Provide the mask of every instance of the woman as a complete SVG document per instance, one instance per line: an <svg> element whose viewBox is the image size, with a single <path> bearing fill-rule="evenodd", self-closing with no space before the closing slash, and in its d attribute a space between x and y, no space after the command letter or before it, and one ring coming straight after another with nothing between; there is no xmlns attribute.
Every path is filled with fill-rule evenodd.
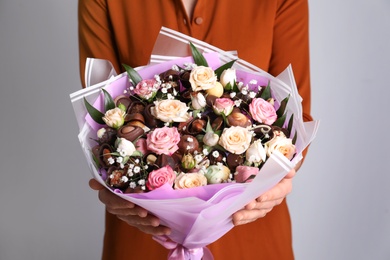
<svg viewBox="0 0 390 260"><path fill-rule="evenodd" d="M306 121L310 121L310 90L308 28L308 0L247 0L243 1L229 0L218 1L214 0L86 0L79 0L79 23L80 75L84 78L85 61L87 57L110 60L118 72L123 72L122 63L135 67L147 64L161 25L209 43L224 50L237 50L240 58L254 64L273 75L278 75L291 63L300 94L303 98L303 116ZM284 199L291 190L295 170L292 170L279 184L233 215L233 223L237 226L209 247L216 259L260 259L273 260L294 259L292 247L291 226L288 208ZM90 187L98 191L99 198L106 206L106 230L104 240L103 259L166 259L168 251L152 239L150 234L158 235L169 234L170 229L159 225L159 220L143 209L110 193L95 181L91 179Z"/></svg>

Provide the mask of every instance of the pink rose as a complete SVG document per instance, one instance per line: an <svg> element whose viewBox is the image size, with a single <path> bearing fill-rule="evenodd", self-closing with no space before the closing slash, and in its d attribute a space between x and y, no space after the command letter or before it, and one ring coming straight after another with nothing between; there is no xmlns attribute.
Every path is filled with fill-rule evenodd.
<svg viewBox="0 0 390 260"><path fill-rule="evenodd" d="M213 105L213 109L215 113L219 115L223 114L226 116L228 116L232 111L234 107L234 101L228 98L217 98L214 103Z"/></svg>
<svg viewBox="0 0 390 260"><path fill-rule="evenodd" d="M254 98L250 104L249 109L253 119L260 123L268 124L269 125L273 124L276 120L277 118L276 111L272 104L261 98Z"/></svg>
<svg viewBox="0 0 390 260"><path fill-rule="evenodd" d="M153 171L149 174L148 179L146 185L150 191L158 188L162 186L167 183L168 183L172 186L176 177L176 175L172 168L168 165L166 166Z"/></svg>
<svg viewBox="0 0 390 260"><path fill-rule="evenodd" d="M146 144L148 149L153 152L160 154L172 155L179 148L177 144L179 143L180 139L180 135L176 127L165 127L161 128L158 128L154 129L151 133L147 134Z"/></svg>
<svg viewBox="0 0 390 260"><path fill-rule="evenodd" d="M258 174L259 170L257 167L243 166L238 166L237 168L236 166L236 171L234 175L235 175L235 179L237 183L252 182L253 179L247 179L251 176L255 176Z"/></svg>
<svg viewBox="0 0 390 260"><path fill-rule="evenodd" d="M153 98L160 86L156 80L154 79L146 79L148 80L143 80L137 84L133 92L142 98L147 99Z"/></svg>

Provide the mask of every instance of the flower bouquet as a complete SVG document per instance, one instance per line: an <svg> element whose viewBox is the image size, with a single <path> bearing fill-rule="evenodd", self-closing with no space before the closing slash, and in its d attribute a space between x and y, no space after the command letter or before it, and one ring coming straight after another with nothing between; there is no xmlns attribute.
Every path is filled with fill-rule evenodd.
<svg viewBox="0 0 390 260"><path fill-rule="evenodd" d="M162 224L171 228L173 233L167 237L154 237L163 245L171 250L169 257L181 256L190 259L213 258L204 247L218 239L233 227L231 215L280 181L302 158L302 152L314 138L318 126L317 122L302 123L300 99L289 67L278 79L244 61L238 59L235 55L174 31L162 27L150 64L136 69L125 65L126 72L72 94L71 98L80 128L79 139L91 171L96 179L117 195L146 209L159 218Z"/></svg>

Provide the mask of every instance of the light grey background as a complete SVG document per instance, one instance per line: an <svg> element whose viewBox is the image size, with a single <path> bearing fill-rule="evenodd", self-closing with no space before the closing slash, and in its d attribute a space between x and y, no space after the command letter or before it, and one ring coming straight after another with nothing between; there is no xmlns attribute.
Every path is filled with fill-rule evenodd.
<svg viewBox="0 0 390 260"><path fill-rule="evenodd" d="M77 1L34 0L0 0L0 188L0 260L100 259L101 239L103 232L103 207L99 204L95 193L89 189L87 183L90 175L77 139L77 128L68 94L79 89L77 41ZM389 168L390 154L389 121L390 17L390 2L386 0L372 0L316 1L310 0L312 85L313 93L313 116L321 121L321 127L304 165L295 180L293 193L288 198L292 215L296 260L342 260L347 259L364 260L368 259L383 260L390 259L390 198L389 194L390 172Z"/></svg>

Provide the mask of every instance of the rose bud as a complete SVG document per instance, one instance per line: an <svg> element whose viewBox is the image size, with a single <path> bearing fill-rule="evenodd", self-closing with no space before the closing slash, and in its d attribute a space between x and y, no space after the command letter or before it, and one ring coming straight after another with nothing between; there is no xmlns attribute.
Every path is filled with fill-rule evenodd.
<svg viewBox="0 0 390 260"><path fill-rule="evenodd" d="M236 126L247 127L252 125L251 120L246 116L240 112L236 113L234 113L230 114L227 118L227 122L229 126Z"/></svg>
<svg viewBox="0 0 390 260"><path fill-rule="evenodd" d="M227 116L233 111L234 105L234 101L229 98L217 98L214 103L213 106L213 111L218 115L223 115Z"/></svg>
<svg viewBox="0 0 390 260"><path fill-rule="evenodd" d="M199 110L205 107L206 105L206 99L202 93L200 92L192 92L191 95L191 104L194 109Z"/></svg>
<svg viewBox="0 0 390 260"><path fill-rule="evenodd" d="M231 89L234 85L236 81L236 70L234 69L227 69L223 71L220 77L220 82L224 88Z"/></svg>
<svg viewBox="0 0 390 260"><path fill-rule="evenodd" d="M124 138L118 138L117 141L117 151L122 157L131 156L136 150L135 145L130 141Z"/></svg>
<svg viewBox="0 0 390 260"><path fill-rule="evenodd" d="M214 146L218 143L219 137L218 135L213 132L206 132L206 133L203 138L203 140L204 144L205 144L212 147L213 146Z"/></svg>
<svg viewBox="0 0 390 260"><path fill-rule="evenodd" d="M196 162L193 156L191 155L193 154L185 154L182 158L181 162L181 166L186 170L190 170L194 168L196 166Z"/></svg>
<svg viewBox="0 0 390 260"><path fill-rule="evenodd" d="M261 142L261 140L257 140L253 142L246 151L246 159L248 163L253 164L256 166L258 166L263 162L266 160L266 152L264 147Z"/></svg>

